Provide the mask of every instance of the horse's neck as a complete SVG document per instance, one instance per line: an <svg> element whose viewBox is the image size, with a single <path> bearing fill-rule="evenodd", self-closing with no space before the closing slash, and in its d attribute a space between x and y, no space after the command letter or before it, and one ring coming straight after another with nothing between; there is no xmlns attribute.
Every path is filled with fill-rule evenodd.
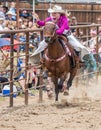
<svg viewBox="0 0 101 130"><path fill-rule="evenodd" d="M54 43L50 44L48 47L48 54L50 57L56 59L54 58L58 58L61 57L64 53L64 51L62 45L60 44L58 39L54 40Z"/></svg>

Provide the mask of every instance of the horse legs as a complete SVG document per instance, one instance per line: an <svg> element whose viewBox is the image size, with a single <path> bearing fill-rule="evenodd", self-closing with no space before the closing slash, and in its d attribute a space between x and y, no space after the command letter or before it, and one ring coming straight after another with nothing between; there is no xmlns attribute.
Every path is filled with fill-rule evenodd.
<svg viewBox="0 0 101 130"><path fill-rule="evenodd" d="M67 89L70 90L68 89L72 86L72 82L76 74L77 70L77 68L73 68L71 72L70 71L70 76L67 83Z"/></svg>
<svg viewBox="0 0 101 130"><path fill-rule="evenodd" d="M72 85L72 83L74 76L70 74L69 81L68 79L67 85L67 89L65 89L63 95L67 96L68 94L69 96L69 89Z"/></svg>
<svg viewBox="0 0 101 130"><path fill-rule="evenodd" d="M58 85L58 78L57 77L53 77L52 79L55 86L55 101L58 101L58 96L59 92Z"/></svg>
<svg viewBox="0 0 101 130"><path fill-rule="evenodd" d="M64 81L66 80L62 78L60 78L60 80L58 84L58 89L61 90L62 90Z"/></svg>

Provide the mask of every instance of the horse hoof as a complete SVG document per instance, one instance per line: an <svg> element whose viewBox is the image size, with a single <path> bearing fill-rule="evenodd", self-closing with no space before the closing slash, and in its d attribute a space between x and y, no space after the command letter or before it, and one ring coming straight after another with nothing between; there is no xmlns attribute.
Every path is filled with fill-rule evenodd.
<svg viewBox="0 0 101 130"><path fill-rule="evenodd" d="M64 90L64 91L63 95L66 96L68 96L69 95L69 91L68 90Z"/></svg>
<svg viewBox="0 0 101 130"><path fill-rule="evenodd" d="M63 90L62 88L59 92L61 93L65 91Z"/></svg>
<svg viewBox="0 0 101 130"><path fill-rule="evenodd" d="M66 86L64 84L62 89L60 89L60 93L64 92L66 90Z"/></svg>

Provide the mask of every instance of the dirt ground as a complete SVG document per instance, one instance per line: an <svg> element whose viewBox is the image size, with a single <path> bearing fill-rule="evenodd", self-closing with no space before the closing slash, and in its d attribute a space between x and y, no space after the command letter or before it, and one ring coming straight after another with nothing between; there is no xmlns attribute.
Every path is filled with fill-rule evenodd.
<svg viewBox="0 0 101 130"><path fill-rule="evenodd" d="M43 102L41 103L37 102L39 101L38 93L35 93L35 96L29 96L29 105L27 106L24 105L24 97L22 96L17 96L14 100L14 106L13 108L9 108L9 99L8 97L2 98L0 100L0 130L101 130L101 79L96 83L93 79L89 86L87 85L79 85L76 89L75 84L74 84L70 90L70 95L68 96L63 96L61 93L59 96L59 101L57 104L54 100L54 98L50 100L48 99L47 94L46 92L43 92Z"/></svg>

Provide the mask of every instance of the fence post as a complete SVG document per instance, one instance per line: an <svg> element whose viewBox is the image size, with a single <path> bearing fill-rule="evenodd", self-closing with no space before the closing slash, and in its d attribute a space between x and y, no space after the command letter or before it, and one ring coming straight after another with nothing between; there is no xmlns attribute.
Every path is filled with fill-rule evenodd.
<svg viewBox="0 0 101 130"><path fill-rule="evenodd" d="M14 56L13 58L14 54L13 52L14 42L14 37L13 39L14 34L12 32L11 34L11 38L10 51L10 107L13 107L13 70L14 66L13 68Z"/></svg>
<svg viewBox="0 0 101 130"><path fill-rule="evenodd" d="M98 34L99 31L99 27L97 25L97 32L96 45L96 52L98 55L98 48L99 50L98 41L99 32ZM96 83L98 83L98 76L99 72L97 72L96 75ZM97 69L98 67L98 62L96 62L97 64ZM98 56L97 54L97 58L98 60Z"/></svg>
<svg viewBox="0 0 101 130"><path fill-rule="evenodd" d="M43 85L42 87L43 81L42 70L40 68L39 81L39 87L40 85L39 90L39 102L41 103L43 100Z"/></svg>
<svg viewBox="0 0 101 130"><path fill-rule="evenodd" d="M29 52L29 32L26 32L26 54L25 67L25 105L28 105L28 85L26 81L27 81L27 74L28 66Z"/></svg>

